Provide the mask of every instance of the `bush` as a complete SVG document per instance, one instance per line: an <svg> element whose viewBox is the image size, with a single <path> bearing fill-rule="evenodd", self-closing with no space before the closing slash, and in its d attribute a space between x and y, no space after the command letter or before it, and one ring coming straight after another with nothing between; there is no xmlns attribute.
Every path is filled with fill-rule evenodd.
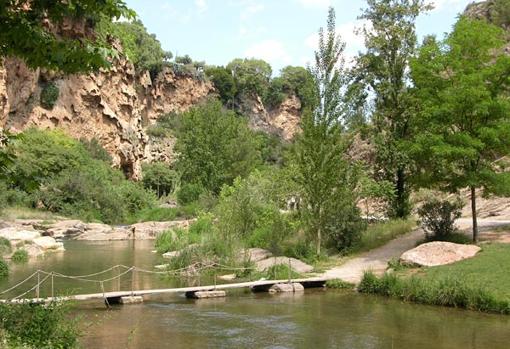
<svg viewBox="0 0 510 349"><path fill-rule="evenodd" d="M15 263L25 263L28 261L29 257L28 252L24 249L19 249L15 251L11 257L11 261Z"/></svg>
<svg viewBox="0 0 510 349"><path fill-rule="evenodd" d="M11 244L9 240L3 237L0 237L0 256L7 254L11 252Z"/></svg>
<svg viewBox="0 0 510 349"><path fill-rule="evenodd" d="M2 259L0 259L0 279L6 278L8 276L9 272L9 268L7 263Z"/></svg>
<svg viewBox="0 0 510 349"><path fill-rule="evenodd" d="M278 280L295 279L300 278L303 276L302 275L296 272L286 264L280 264L278 265L274 265L270 267L263 273L265 278L269 279L270 280Z"/></svg>
<svg viewBox="0 0 510 349"><path fill-rule="evenodd" d="M157 163L145 164L142 166L143 176L143 184L145 188L153 191L160 197L165 196L173 192L174 189L178 180L178 176L176 171L172 170L168 164L161 162L155 162Z"/></svg>
<svg viewBox="0 0 510 349"><path fill-rule="evenodd" d="M90 140L84 139L80 139L80 141L83 146L93 159L101 160L110 164L112 161L112 159L110 155L94 137Z"/></svg>
<svg viewBox="0 0 510 349"><path fill-rule="evenodd" d="M156 250L159 254L163 254L167 252L172 251L172 247L174 246L174 241L175 239L173 231L165 231L157 236L155 242L155 246Z"/></svg>
<svg viewBox="0 0 510 349"><path fill-rule="evenodd" d="M204 188L199 184L191 183L186 183L178 190L177 195L177 199L178 203L182 205L186 205L191 203L197 201L202 193L204 192Z"/></svg>
<svg viewBox="0 0 510 349"><path fill-rule="evenodd" d="M0 304L0 329L2 340L4 340L8 347L17 348L49 349L54 348L64 348L69 349L77 347L79 334L77 325L77 321L69 318L69 309L67 305L55 302L48 304L35 304L31 303L15 304Z"/></svg>
<svg viewBox="0 0 510 349"><path fill-rule="evenodd" d="M455 220L461 217L461 212L464 205L462 201L458 198L453 201L441 200L433 198L424 203L418 210L418 213L421 219L422 226L427 235L427 239L431 241L434 240L447 241L448 237L457 231L455 224Z"/></svg>
<svg viewBox="0 0 510 349"><path fill-rule="evenodd" d="M326 286L327 288L336 289L349 289L351 290L355 288L355 285L351 283L344 281L340 279L332 279L334 280L329 280L326 282Z"/></svg>
<svg viewBox="0 0 510 349"><path fill-rule="evenodd" d="M53 82L47 82L49 83L45 84L41 92L40 97L40 102L42 107L48 110L52 110L56 103L59 97L59 89L57 85Z"/></svg>

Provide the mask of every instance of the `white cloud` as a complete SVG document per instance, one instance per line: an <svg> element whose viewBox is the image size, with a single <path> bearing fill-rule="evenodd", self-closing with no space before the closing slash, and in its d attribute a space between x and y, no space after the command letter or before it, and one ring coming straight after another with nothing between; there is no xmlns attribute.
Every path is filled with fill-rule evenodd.
<svg viewBox="0 0 510 349"><path fill-rule="evenodd" d="M291 58L287 51L281 42L273 39L269 39L255 44L249 47L243 54L248 58L255 58L262 59L271 63L278 62L286 64L290 64Z"/></svg>
<svg viewBox="0 0 510 349"><path fill-rule="evenodd" d="M199 13L202 13L206 11L208 6L206 0L195 0L195 4Z"/></svg>
<svg viewBox="0 0 510 349"><path fill-rule="evenodd" d="M308 7L316 7L325 8L331 6L331 0L299 0L299 1L303 6Z"/></svg>

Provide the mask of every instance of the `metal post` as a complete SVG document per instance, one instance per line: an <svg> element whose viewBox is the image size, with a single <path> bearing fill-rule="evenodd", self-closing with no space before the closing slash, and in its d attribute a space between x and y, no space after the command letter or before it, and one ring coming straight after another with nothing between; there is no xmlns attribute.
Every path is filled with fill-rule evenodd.
<svg viewBox="0 0 510 349"><path fill-rule="evenodd" d="M288 282L290 285L291 281L291 260L289 256L288 261Z"/></svg>
<svg viewBox="0 0 510 349"><path fill-rule="evenodd" d="M117 273L117 277L118 275L117 282L117 290L120 291L121 284L120 279L121 279L120 274L120 267L118 266L116 267Z"/></svg>
<svg viewBox="0 0 510 349"><path fill-rule="evenodd" d="M131 296L135 295L134 294L134 290L135 278L136 273L135 275L135 269L136 268L132 267L132 273L131 292Z"/></svg>
<svg viewBox="0 0 510 349"><path fill-rule="evenodd" d="M51 295L53 301L54 298L54 275L52 271L51 273Z"/></svg>
<svg viewBox="0 0 510 349"><path fill-rule="evenodd" d="M40 274L38 269L37 274L37 281L36 294L36 298L39 299L40 295Z"/></svg>

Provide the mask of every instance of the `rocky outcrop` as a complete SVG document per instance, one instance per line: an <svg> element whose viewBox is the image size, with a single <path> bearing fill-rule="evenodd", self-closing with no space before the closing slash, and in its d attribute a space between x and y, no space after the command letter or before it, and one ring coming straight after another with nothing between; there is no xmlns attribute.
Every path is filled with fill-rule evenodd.
<svg viewBox="0 0 510 349"><path fill-rule="evenodd" d="M441 242L438 241L434 242L426 243L408 251L404 252L400 258L402 264L413 266L423 266L428 267L444 265L454 263L464 259L471 258L475 256L480 251L480 247L473 245L465 245L446 242Z"/></svg>
<svg viewBox="0 0 510 349"><path fill-rule="evenodd" d="M182 228L187 229L194 220L181 220L165 222L147 222L124 226L114 226L98 223L87 223L77 220L62 220L53 222L49 222L41 220L16 220L12 222L1 222L0 227L4 227L0 232L0 236L4 236L10 240L28 240L32 241L42 236L54 239L68 239L90 241L136 240L151 240L156 238L162 232L177 228ZM39 240L42 245L49 244L50 239Z"/></svg>
<svg viewBox="0 0 510 349"><path fill-rule="evenodd" d="M288 283L282 284L284 283L280 284L276 284L272 286L269 290L269 293L280 293L299 292L304 292L304 287L302 284L298 283Z"/></svg>
<svg viewBox="0 0 510 349"><path fill-rule="evenodd" d="M264 259L257 262L255 264L257 271L263 272L274 266L279 265L285 265L289 266L294 271L298 273L309 273L313 271L313 267L299 260L294 258L282 257L269 257L271 258Z"/></svg>
<svg viewBox="0 0 510 349"><path fill-rule="evenodd" d="M0 229L0 237L9 240L12 249L22 249L26 251L30 257L36 257L49 252L55 252L64 251L63 243L57 242L54 238L46 236L42 236L41 232L28 229L25 230L14 227L8 227L6 228Z"/></svg>
<svg viewBox="0 0 510 349"><path fill-rule="evenodd" d="M130 177L136 179L141 177L141 162L160 158L153 153L160 153L150 142L146 132L147 126L154 123L160 115L172 112L182 112L208 96L214 89L210 82L200 81L188 75L177 75L169 68L165 68L153 82L148 72L137 74L132 64L121 56L110 69L91 74L63 76L38 69L30 70L21 60L14 58L5 59L0 68L0 127L18 132L32 126L40 128L61 128L74 138L97 139L110 154L115 165L121 168ZM41 92L49 80L59 88L59 96L53 108L48 110L41 106L40 99ZM173 147L173 143L164 145Z"/></svg>
<svg viewBox="0 0 510 349"><path fill-rule="evenodd" d="M289 95L280 105L275 108L270 109L266 109L259 97L243 98L241 105L241 111L249 117L249 124L252 129L259 130L276 135L287 141L291 140L294 136L300 132L301 108L301 103L298 97L294 95Z"/></svg>

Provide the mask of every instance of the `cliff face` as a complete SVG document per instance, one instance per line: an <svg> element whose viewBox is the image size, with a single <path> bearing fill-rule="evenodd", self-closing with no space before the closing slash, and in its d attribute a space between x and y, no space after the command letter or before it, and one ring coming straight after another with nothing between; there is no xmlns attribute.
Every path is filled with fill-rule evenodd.
<svg viewBox="0 0 510 349"><path fill-rule="evenodd" d="M112 156L114 164L122 169L131 178L138 179L141 175L141 163L162 156L151 152L155 148L158 153L162 150L152 145L144 129L149 125L155 122L160 115L171 112L181 112L199 102L214 90L212 83L199 81L187 76L177 76L167 67L153 82L148 73L140 75L136 74L133 65L122 58L109 70L105 70L95 74L62 76L52 74L39 70L29 70L22 61L13 58L5 60L0 67L0 126L17 133L31 126L42 128L61 128L75 138L97 139ZM47 81L51 81L59 88L59 96L53 108L49 110L41 106L40 99L41 92Z"/></svg>
<svg viewBox="0 0 510 349"><path fill-rule="evenodd" d="M263 131L278 136L286 141L290 141L294 136L300 132L301 108L301 101L294 95L290 95L278 106L267 110L259 97L247 98L241 103L241 110L249 119L249 124L252 129Z"/></svg>

